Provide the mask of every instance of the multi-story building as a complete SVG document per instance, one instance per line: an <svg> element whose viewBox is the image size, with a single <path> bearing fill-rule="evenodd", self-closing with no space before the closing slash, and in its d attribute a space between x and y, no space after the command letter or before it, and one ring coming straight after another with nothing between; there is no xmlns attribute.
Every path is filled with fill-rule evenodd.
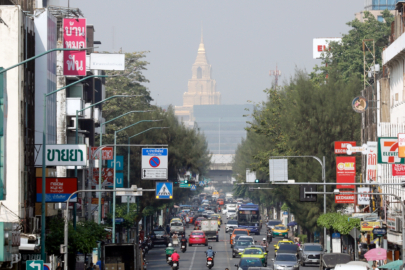
<svg viewBox="0 0 405 270"><path fill-rule="evenodd" d="M395 12L395 8L396 4L399 0L365 0L364 3L364 9L365 10L355 14L355 16L359 21L363 22L364 20L364 11L368 11L369 12L379 21L383 22L383 16L382 18L381 14L383 10L389 10L394 16Z"/></svg>

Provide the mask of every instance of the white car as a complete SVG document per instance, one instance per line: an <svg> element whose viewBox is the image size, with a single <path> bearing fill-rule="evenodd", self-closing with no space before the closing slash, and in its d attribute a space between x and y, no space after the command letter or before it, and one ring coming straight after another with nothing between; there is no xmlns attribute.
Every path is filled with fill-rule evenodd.
<svg viewBox="0 0 405 270"><path fill-rule="evenodd" d="M237 208L237 205L235 204L228 204L227 207L228 212L230 210L235 210L236 212Z"/></svg>
<svg viewBox="0 0 405 270"><path fill-rule="evenodd" d="M223 215L224 213L224 215L227 214L228 209L227 211L227 205L225 205L222 209L221 211Z"/></svg>
<svg viewBox="0 0 405 270"><path fill-rule="evenodd" d="M236 210L228 210L226 214L227 218L229 219L231 217L236 217Z"/></svg>

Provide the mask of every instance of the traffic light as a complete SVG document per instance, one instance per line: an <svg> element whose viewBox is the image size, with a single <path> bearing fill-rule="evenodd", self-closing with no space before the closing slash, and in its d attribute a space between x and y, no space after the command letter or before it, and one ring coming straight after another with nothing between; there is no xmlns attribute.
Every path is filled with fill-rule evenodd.
<svg viewBox="0 0 405 270"><path fill-rule="evenodd" d="M261 181L259 179L255 179L255 183L259 183Z"/></svg>
<svg viewBox="0 0 405 270"><path fill-rule="evenodd" d="M303 202L316 202L317 200L317 195L315 194L305 194L305 192L316 192L317 190L317 186L315 185L300 185L300 201Z"/></svg>
<svg viewBox="0 0 405 270"><path fill-rule="evenodd" d="M186 180L188 179L184 180L184 184L188 184L188 180Z"/></svg>

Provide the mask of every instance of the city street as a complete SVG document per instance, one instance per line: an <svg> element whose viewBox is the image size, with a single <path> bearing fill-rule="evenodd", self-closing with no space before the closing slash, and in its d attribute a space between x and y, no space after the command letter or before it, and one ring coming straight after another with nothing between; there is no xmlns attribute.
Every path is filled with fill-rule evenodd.
<svg viewBox="0 0 405 270"><path fill-rule="evenodd" d="M215 266L211 269L219 269L224 270L225 268L236 269L234 265L238 263L240 259L238 258L232 258L232 254L229 242L229 234L225 232L225 225L222 223L221 228L219 242L211 241L209 243L213 248L213 250L217 252L214 260ZM204 251L208 248L202 245L187 247L187 251L182 254L180 248L176 248L180 256L180 269L192 270L195 269L208 269L206 266L206 259ZM148 263L148 269L170 269L170 267L165 260L165 246L157 246L149 252L147 256ZM271 264L271 258L274 258L274 249L273 245L281 238L274 238L270 245L268 256L269 267ZM259 243L265 235L265 231L263 228L261 235L253 235L254 239ZM318 264L310 267L300 267L300 269L311 270L319 270ZM191 226L190 224L186 234L188 236L192 230ZM226 221L226 217L222 217L224 224Z"/></svg>

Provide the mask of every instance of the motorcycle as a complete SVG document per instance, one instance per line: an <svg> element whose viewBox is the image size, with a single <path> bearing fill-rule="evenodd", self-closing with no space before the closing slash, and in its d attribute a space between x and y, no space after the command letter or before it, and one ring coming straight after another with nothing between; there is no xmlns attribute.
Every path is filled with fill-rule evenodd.
<svg viewBox="0 0 405 270"><path fill-rule="evenodd" d="M144 259L143 264L143 269L146 270L147 270L147 267L148 263L146 259Z"/></svg>
<svg viewBox="0 0 405 270"><path fill-rule="evenodd" d="M184 253L185 253L187 249L186 246L187 246L186 243L182 243L181 247L181 251Z"/></svg>
<svg viewBox="0 0 405 270"><path fill-rule="evenodd" d="M210 256L208 257L207 258L206 265L210 270L214 265L214 258Z"/></svg>
<svg viewBox="0 0 405 270"><path fill-rule="evenodd" d="M271 230L268 230L267 235L267 240L269 243L272 242L272 238L273 238Z"/></svg>
<svg viewBox="0 0 405 270"><path fill-rule="evenodd" d="M147 241L147 242L149 250L151 250L153 247L153 243L150 236L149 238L148 236Z"/></svg>
<svg viewBox="0 0 405 270"><path fill-rule="evenodd" d="M173 262L172 265L172 270L178 270L179 269L178 262Z"/></svg>
<svg viewBox="0 0 405 270"><path fill-rule="evenodd" d="M168 256L167 259L167 265L168 263L171 267L172 265L172 257L171 259L170 255L166 255Z"/></svg>

